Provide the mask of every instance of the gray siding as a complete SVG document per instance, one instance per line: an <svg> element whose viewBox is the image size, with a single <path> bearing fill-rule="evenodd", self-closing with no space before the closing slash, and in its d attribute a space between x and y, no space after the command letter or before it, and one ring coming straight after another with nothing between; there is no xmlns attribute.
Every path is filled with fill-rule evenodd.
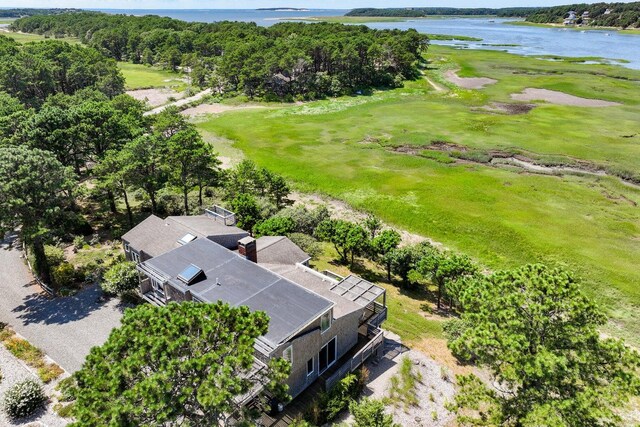
<svg viewBox="0 0 640 427"><path fill-rule="evenodd" d="M332 321L331 327L323 333L320 332L320 318L315 321L300 334L301 336L293 341L280 346L273 352L273 357L282 357L284 350L292 344L293 354L292 370L287 382L291 396L295 397L316 380L319 374L318 370L319 366L318 355L322 347L335 337L337 338L337 361L358 342L358 332L359 320L361 313L357 311ZM314 361L314 373L307 377L307 361L312 357Z"/></svg>

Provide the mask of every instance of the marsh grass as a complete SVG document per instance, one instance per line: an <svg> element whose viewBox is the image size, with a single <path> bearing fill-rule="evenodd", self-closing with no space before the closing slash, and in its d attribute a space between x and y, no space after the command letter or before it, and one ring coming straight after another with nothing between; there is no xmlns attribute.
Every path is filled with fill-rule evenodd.
<svg viewBox="0 0 640 427"><path fill-rule="evenodd" d="M585 288L613 318L605 331L628 338L631 343L640 344L640 318L634 315L640 302L639 246L636 239L640 236L640 190L623 185L617 178L578 176L546 176L503 169L474 162L448 163L444 154L410 155L392 152L388 146L423 145L446 140L482 157L493 150L527 153L530 158L566 163L582 162L623 171L640 171L640 149L637 122L640 111L640 71L609 65L590 65L561 61L555 62L491 51L458 50L431 45L424 75L441 84L443 70L457 68L461 77L492 77L499 82L482 90L466 90L454 87L437 93L425 79L407 82L404 88L360 97L349 97L285 107L275 117L272 110L233 111L197 124L201 130L227 141L257 163L289 178L301 192L317 192L345 201L357 209L372 212L390 224L444 243L448 247L468 254L490 269L509 268L532 262L543 262L573 270ZM623 106L603 108L581 108L541 104L524 115L495 114L477 109L492 102L512 103L510 95L531 86L565 92L577 96L621 102ZM405 306L390 304L393 310L412 311L416 306L407 302ZM410 321L396 327L411 334ZM373 136L378 142L362 143Z"/></svg>

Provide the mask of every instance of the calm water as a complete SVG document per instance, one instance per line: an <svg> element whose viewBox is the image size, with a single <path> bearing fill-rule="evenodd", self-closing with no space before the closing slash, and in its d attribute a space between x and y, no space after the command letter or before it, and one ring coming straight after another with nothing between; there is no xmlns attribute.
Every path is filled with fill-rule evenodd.
<svg viewBox="0 0 640 427"><path fill-rule="evenodd" d="M615 31L594 30L582 31L557 28L546 28L506 25L507 19L484 19L446 18L442 19L411 20L404 22L369 23L370 27L380 29L405 29L414 28L423 33L460 35L481 38L482 42L456 42L438 41L433 43L459 46L464 48L504 50L513 53L527 55L554 55L576 57L604 57L611 60L622 59L630 62L622 65L640 70L640 36L620 34ZM282 18L343 15L346 11L333 9L300 11L218 10L112 10L103 10L108 13L123 13L137 15L152 14L170 17L187 21L210 22L225 20L255 22L259 25L268 26L275 24Z"/></svg>

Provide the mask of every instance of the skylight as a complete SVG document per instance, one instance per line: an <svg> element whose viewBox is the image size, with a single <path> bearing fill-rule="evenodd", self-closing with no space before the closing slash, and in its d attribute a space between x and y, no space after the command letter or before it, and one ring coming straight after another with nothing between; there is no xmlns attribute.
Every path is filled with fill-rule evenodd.
<svg viewBox="0 0 640 427"><path fill-rule="evenodd" d="M189 265L176 277L181 281L187 285L190 285L199 275L203 273L202 269L192 264Z"/></svg>
<svg viewBox="0 0 640 427"><path fill-rule="evenodd" d="M184 245L196 239L196 236L193 235L189 233L185 235L177 242L181 245Z"/></svg>

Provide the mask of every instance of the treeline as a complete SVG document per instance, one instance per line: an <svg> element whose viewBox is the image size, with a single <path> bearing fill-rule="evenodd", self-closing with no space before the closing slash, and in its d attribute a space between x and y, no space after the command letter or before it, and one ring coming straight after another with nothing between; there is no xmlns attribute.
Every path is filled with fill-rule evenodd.
<svg viewBox="0 0 640 427"><path fill-rule="evenodd" d="M11 9L0 9L0 17L5 18L17 18L29 16L40 15L50 15L63 13L76 12L80 9L68 8L40 9L26 8L13 8Z"/></svg>
<svg viewBox="0 0 640 427"><path fill-rule="evenodd" d="M588 25L592 26L615 27L625 28L630 27L640 28L640 2L634 2L632 3L611 3L577 4L560 6L545 8L527 16L526 21L536 23L562 23L568 16L570 11L576 12L577 17L576 24ZM582 17L584 12L589 12L589 19L585 21Z"/></svg>
<svg viewBox="0 0 640 427"><path fill-rule="evenodd" d="M415 17L438 16L489 16L512 17L525 17L541 9L533 7L520 7L493 9L494 8L458 8L436 7L427 7L425 8L358 8L350 11L344 16L379 17Z"/></svg>
<svg viewBox="0 0 640 427"><path fill-rule="evenodd" d="M219 94L233 94L242 93L250 97L285 100L298 99L313 99L352 93L356 91L373 87L393 87L402 85L403 80L418 76L417 64L428 45L428 38L414 30L376 30L365 27L325 23L312 24L294 23L281 23L268 28L260 27L253 23L229 22L209 23L191 23L155 16L140 17L84 12L49 16L36 16L19 19L12 24L12 30L56 36L73 36L115 60L161 66L166 69L176 70L181 67L190 71L194 84L204 88L211 87Z"/></svg>
<svg viewBox="0 0 640 427"><path fill-rule="evenodd" d="M111 98L124 92L124 80L115 62L102 55L99 51L58 41L51 41L21 45L8 37L0 36L0 89L16 98L21 102L30 106L40 106L48 96L60 93L70 95L81 89L92 88Z"/></svg>

